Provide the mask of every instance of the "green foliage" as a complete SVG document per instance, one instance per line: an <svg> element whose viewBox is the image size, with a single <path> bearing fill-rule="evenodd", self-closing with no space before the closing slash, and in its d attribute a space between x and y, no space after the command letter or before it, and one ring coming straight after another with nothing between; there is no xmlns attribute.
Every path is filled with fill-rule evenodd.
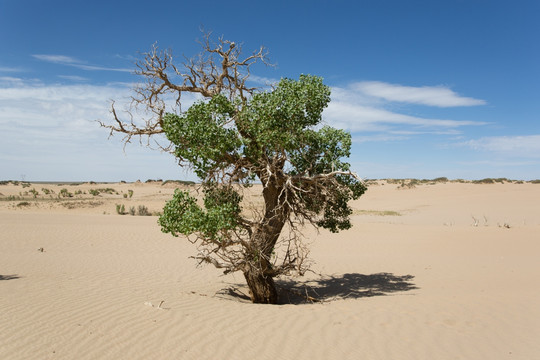
<svg viewBox="0 0 540 360"><path fill-rule="evenodd" d="M236 110L224 95L218 94L208 102L201 101L191 106L184 115L169 114L165 115L163 127L169 140L176 145L175 154L179 159L187 161L193 165L196 174L202 179L206 178L208 172L213 169L222 168L230 162L225 155L235 151L240 147L240 141L235 130L226 126Z"/></svg>
<svg viewBox="0 0 540 360"><path fill-rule="evenodd" d="M330 88L324 85L320 76L301 75L299 80L282 79L272 91L256 93L246 103L238 104L230 102L225 96L218 94L209 101L195 103L184 115L166 114L163 127L168 138L175 146L175 154L180 161L192 164L197 175L209 183L213 182L214 175L243 161L255 167L261 166L270 159L281 157L286 159L286 171L289 176L312 177L328 173L337 181L318 179L319 186L325 187L324 191L312 189L312 183L298 181L296 187L304 189L293 206L301 212L307 211L311 214L321 214L315 224L335 232L352 227L349 218L353 210L346 204L362 195L366 191L366 186L351 176L334 175L334 172L348 172L351 166L342 160L350 155L351 137L348 132L326 126L319 129L313 129L322 121L321 114L330 101ZM160 223L165 232L188 234L199 232L211 238L218 236L219 229L230 230L236 226L235 214L239 214L235 198L217 206L212 205L212 193L208 188L205 192L205 211L185 192L176 191L174 198L166 207ZM249 170L243 169L248 177ZM285 159L281 164L285 168Z"/></svg>
<svg viewBox="0 0 540 360"><path fill-rule="evenodd" d="M257 158L280 150L295 151L302 145L305 130L318 124L321 120L321 113L330 100L330 89L324 85L321 78L307 75L301 75L299 80L282 79L273 91L255 94L248 104L239 115L237 123L240 132L243 136L248 156Z"/></svg>
<svg viewBox="0 0 540 360"><path fill-rule="evenodd" d="M114 194L118 194L118 193L115 189L111 188L100 188L96 189L90 189L89 192L91 195L96 196L100 195L101 193L105 193L113 195Z"/></svg>
<svg viewBox="0 0 540 360"><path fill-rule="evenodd" d="M214 183L206 183L204 190L204 208L200 207L195 199L186 191L176 189L173 198L165 206L164 211L158 220L163 232L171 233L174 237L180 234L189 235L197 233L211 241L223 241L227 231L235 229L238 225L238 219L241 209L240 203L242 198L234 189L226 187L220 186Z"/></svg>
<svg viewBox="0 0 540 360"><path fill-rule="evenodd" d="M128 190L129 198L133 198L132 197L134 193L134 191L132 190Z"/></svg>
<svg viewBox="0 0 540 360"><path fill-rule="evenodd" d="M62 188L60 191L59 195L62 197L73 197L73 193L69 192L66 188Z"/></svg>
<svg viewBox="0 0 540 360"><path fill-rule="evenodd" d="M126 213L125 210L125 206L122 204L116 204L116 210L117 214L122 215L124 215Z"/></svg>

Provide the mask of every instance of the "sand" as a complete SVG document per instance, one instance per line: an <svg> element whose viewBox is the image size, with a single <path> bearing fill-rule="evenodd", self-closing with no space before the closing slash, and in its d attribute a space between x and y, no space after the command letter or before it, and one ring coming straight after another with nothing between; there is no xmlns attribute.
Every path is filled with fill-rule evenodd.
<svg viewBox="0 0 540 360"><path fill-rule="evenodd" d="M284 279L279 285L316 291L322 303L296 301L282 305L254 305L230 292L247 293L241 273L224 276L212 266L197 267L191 257L197 250L186 240L161 233L155 216L117 215L116 204L124 204L126 209L146 205L150 212L158 212L176 186L156 184L85 184L79 185L33 184L29 187L0 184L0 294L0 359L433 359L540 359L540 184L494 184L446 183L399 190L397 185L380 182L354 203L353 229L337 234L307 228L304 233L311 246L312 272L303 277ZM90 189L113 187L118 194L88 195ZM6 198L20 196L34 187L39 193L36 199ZM81 194L57 200L62 187ZM55 191L45 197L42 188ZM122 196L133 190L133 198Z"/></svg>

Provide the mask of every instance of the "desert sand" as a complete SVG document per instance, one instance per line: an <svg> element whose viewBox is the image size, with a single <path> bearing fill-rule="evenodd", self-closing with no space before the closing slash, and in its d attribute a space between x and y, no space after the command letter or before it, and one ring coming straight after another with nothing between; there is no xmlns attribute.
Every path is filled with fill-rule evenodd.
<svg viewBox="0 0 540 360"><path fill-rule="evenodd" d="M294 298L282 305L254 305L238 294L248 294L241 273L225 275L211 266L196 267L196 248L185 239L161 233L156 216L117 215L116 205L124 204L126 213L143 205L152 213L159 211L178 185L157 182L149 183L60 185L56 184L0 184L0 359L417 359L540 359L540 184L500 184L442 183L400 189L398 185L378 180L354 205L353 229L337 234L306 228L303 235L311 244L312 271L303 277L285 278L278 283L283 287L316 294L321 302L311 303ZM115 192L90 195L89 190L112 188ZM36 198L27 192L36 189Z"/></svg>

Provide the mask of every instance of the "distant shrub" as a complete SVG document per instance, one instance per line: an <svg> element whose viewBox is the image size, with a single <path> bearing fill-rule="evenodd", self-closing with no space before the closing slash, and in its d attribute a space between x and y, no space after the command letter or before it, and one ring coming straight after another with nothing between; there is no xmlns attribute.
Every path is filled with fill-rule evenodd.
<svg viewBox="0 0 540 360"><path fill-rule="evenodd" d="M490 178L484 178L486 179L477 180L473 180L472 183L477 184L493 184L495 183L494 179Z"/></svg>
<svg viewBox="0 0 540 360"><path fill-rule="evenodd" d="M96 196L100 195L101 193L114 194L118 195L118 193L115 189L111 188L100 188L96 189L90 189L89 192L91 195Z"/></svg>
<svg viewBox="0 0 540 360"><path fill-rule="evenodd" d="M132 190L128 190L129 198L133 198L132 197L134 193L134 191Z"/></svg>
<svg viewBox="0 0 540 360"><path fill-rule="evenodd" d="M414 188L422 182L416 179L411 179L409 180L401 180L401 183L398 189L409 189Z"/></svg>
<svg viewBox="0 0 540 360"><path fill-rule="evenodd" d="M40 194L39 193L36 189L35 191L35 188L31 188L33 189L29 190L30 194L31 192L33 196L33 198L38 198L36 197Z"/></svg>
<svg viewBox="0 0 540 360"><path fill-rule="evenodd" d="M125 206L122 204L116 204L116 210L117 214L124 215L125 213Z"/></svg>
<svg viewBox="0 0 540 360"><path fill-rule="evenodd" d="M440 177L433 179L433 182L448 182L448 178L446 177Z"/></svg>
<svg viewBox="0 0 540 360"><path fill-rule="evenodd" d="M129 212L130 215L134 216L136 214L136 210L135 207L131 206L133 207L130 207Z"/></svg>
<svg viewBox="0 0 540 360"><path fill-rule="evenodd" d="M138 208L138 215L141 216L150 216L151 214L148 210L148 208L147 207L143 205L139 205Z"/></svg>
<svg viewBox="0 0 540 360"><path fill-rule="evenodd" d="M163 182L162 185L167 185L165 184L173 183L181 185L192 185L196 184L196 183L192 181L176 180L167 180Z"/></svg>
<svg viewBox="0 0 540 360"><path fill-rule="evenodd" d="M73 193L70 193L66 188L62 188L60 191L59 195L63 197L73 197Z"/></svg>
<svg viewBox="0 0 540 360"><path fill-rule="evenodd" d="M529 181L530 183L535 184L540 184L540 179L535 179L537 180L533 180Z"/></svg>
<svg viewBox="0 0 540 360"><path fill-rule="evenodd" d="M3 200L10 201L14 201L23 200L23 198L19 196L18 196L11 195L7 197L2 199Z"/></svg>
<svg viewBox="0 0 540 360"><path fill-rule="evenodd" d="M24 202L19 202L17 205L17 207L27 207L31 205L28 201L22 201Z"/></svg>
<svg viewBox="0 0 540 360"><path fill-rule="evenodd" d="M40 189L42 190L42 191L45 195L49 195L49 194L53 193L53 191L49 189L45 188Z"/></svg>

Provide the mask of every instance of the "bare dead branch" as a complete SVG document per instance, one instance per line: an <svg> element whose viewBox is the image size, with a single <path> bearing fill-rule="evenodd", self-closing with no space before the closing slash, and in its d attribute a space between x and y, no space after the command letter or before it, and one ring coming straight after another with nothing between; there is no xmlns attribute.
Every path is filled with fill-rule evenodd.
<svg viewBox="0 0 540 360"><path fill-rule="evenodd" d="M246 82L250 74L250 67L258 62L271 66L267 59L268 53L265 48L261 47L250 55L242 59L242 44L238 44L220 37L216 43L211 40L211 32L203 32L203 39L200 43L202 48L202 52L191 58L187 58L179 65L174 63L174 58L171 50L161 50L155 42L148 52L142 53L142 58L135 63L136 68L134 73L142 77L143 82L134 87L130 109L125 111L129 120L121 120L113 100L111 104L112 123L98 121L99 125L110 130L110 136L118 132L123 135L122 141L126 144L130 142L133 137L138 137L142 144L142 138L148 138L163 133L163 118L166 113L175 111L182 114L182 96L189 93L206 98L210 98L217 94L225 94L232 100L238 99L242 102L246 101L256 88L247 86ZM159 149L170 151L170 145L162 146L158 144ZM147 119L140 119L140 111L145 115ZM175 109L171 108L171 101ZM148 139L146 145L151 144Z"/></svg>

